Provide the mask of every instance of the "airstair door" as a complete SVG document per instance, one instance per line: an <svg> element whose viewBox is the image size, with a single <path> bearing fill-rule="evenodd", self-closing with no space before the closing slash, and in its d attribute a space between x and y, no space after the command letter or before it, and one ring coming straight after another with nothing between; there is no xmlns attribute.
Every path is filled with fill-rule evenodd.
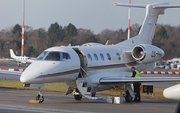
<svg viewBox="0 0 180 113"><path fill-rule="evenodd" d="M79 77L83 77L86 73L87 69L87 60L86 55L82 52L84 51L82 51L78 48L73 48L78 55L80 60L80 67L81 65Z"/></svg>

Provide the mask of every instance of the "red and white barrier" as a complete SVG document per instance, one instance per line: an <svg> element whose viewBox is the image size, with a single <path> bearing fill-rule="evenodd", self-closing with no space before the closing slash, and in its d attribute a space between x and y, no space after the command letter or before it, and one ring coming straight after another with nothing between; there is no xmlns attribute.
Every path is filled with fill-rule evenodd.
<svg viewBox="0 0 180 113"><path fill-rule="evenodd" d="M176 71L171 72L173 71L142 71L141 74L168 74L179 75L180 73L180 72Z"/></svg>
<svg viewBox="0 0 180 113"><path fill-rule="evenodd" d="M178 71L142 71L141 74L169 74L176 75L180 75L180 72ZM22 72L26 69L12 68L0 68L0 70L4 70L13 71L18 71Z"/></svg>
<svg viewBox="0 0 180 113"><path fill-rule="evenodd" d="M18 71L22 72L26 69L13 68L0 68L0 70L4 70L13 71Z"/></svg>

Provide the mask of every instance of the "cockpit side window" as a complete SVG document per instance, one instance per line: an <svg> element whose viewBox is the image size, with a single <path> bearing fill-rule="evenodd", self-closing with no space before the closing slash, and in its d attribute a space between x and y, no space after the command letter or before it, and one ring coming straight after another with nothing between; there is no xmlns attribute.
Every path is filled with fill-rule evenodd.
<svg viewBox="0 0 180 113"><path fill-rule="evenodd" d="M44 51L35 59L38 60L42 60L45 56L47 52L48 51Z"/></svg>
<svg viewBox="0 0 180 113"><path fill-rule="evenodd" d="M45 59L46 60L60 61L60 52L49 52L49 53Z"/></svg>
<svg viewBox="0 0 180 113"><path fill-rule="evenodd" d="M62 57L63 55L62 60L66 60L70 59L70 55L67 53L62 53Z"/></svg>

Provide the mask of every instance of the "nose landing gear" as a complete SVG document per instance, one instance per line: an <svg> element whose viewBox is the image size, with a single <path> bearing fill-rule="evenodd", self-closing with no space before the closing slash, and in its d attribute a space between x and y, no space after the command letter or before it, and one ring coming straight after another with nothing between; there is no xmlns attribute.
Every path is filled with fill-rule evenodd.
<svg viewBox="0 0 180 113"><path fill-rule="evenodd" d="M38 87L39 92L38 93L36 97L36 100L40 101L38 102L41 103L44 101L44 98L42 94L41 93L41 87Z"/></svg>
<svg viewBox="0 0 180 113"><path fill-rule="evenodd" d="M43 95L41 93L41 88L43 87L38 87L39 92L38 93L35 100L29 100L29 103L38 104L39 103L43 103L44 99Z"/></svg>
<svg viewBox="0 0 180 113"><path fill-rule="evenodd" d="M40 101L38 102L41 103L44 101L44 96L43 98L42 94L38 94L36 97L36 100Z"/></svg>

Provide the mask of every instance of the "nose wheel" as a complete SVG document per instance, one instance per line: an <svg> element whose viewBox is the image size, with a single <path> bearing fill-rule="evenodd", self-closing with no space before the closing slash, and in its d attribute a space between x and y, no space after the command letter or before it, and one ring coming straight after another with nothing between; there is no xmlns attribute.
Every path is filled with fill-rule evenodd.
<svg viewBox="0 0 180 113"><path fill-rule="evenodd" d="M41 93L41 87L38 87L39 92L36 97L36 100L40 101L38 102L41 103L44 101L44 98L42 94Z"/></svg>
<svg viewBox="0 0 180 113"><path fill-rule="evenodd" d="M41 103L44 101L44 96L43 98L42 94L38 94L36 97L36 100L40 101L38 102Z"/></svg>

